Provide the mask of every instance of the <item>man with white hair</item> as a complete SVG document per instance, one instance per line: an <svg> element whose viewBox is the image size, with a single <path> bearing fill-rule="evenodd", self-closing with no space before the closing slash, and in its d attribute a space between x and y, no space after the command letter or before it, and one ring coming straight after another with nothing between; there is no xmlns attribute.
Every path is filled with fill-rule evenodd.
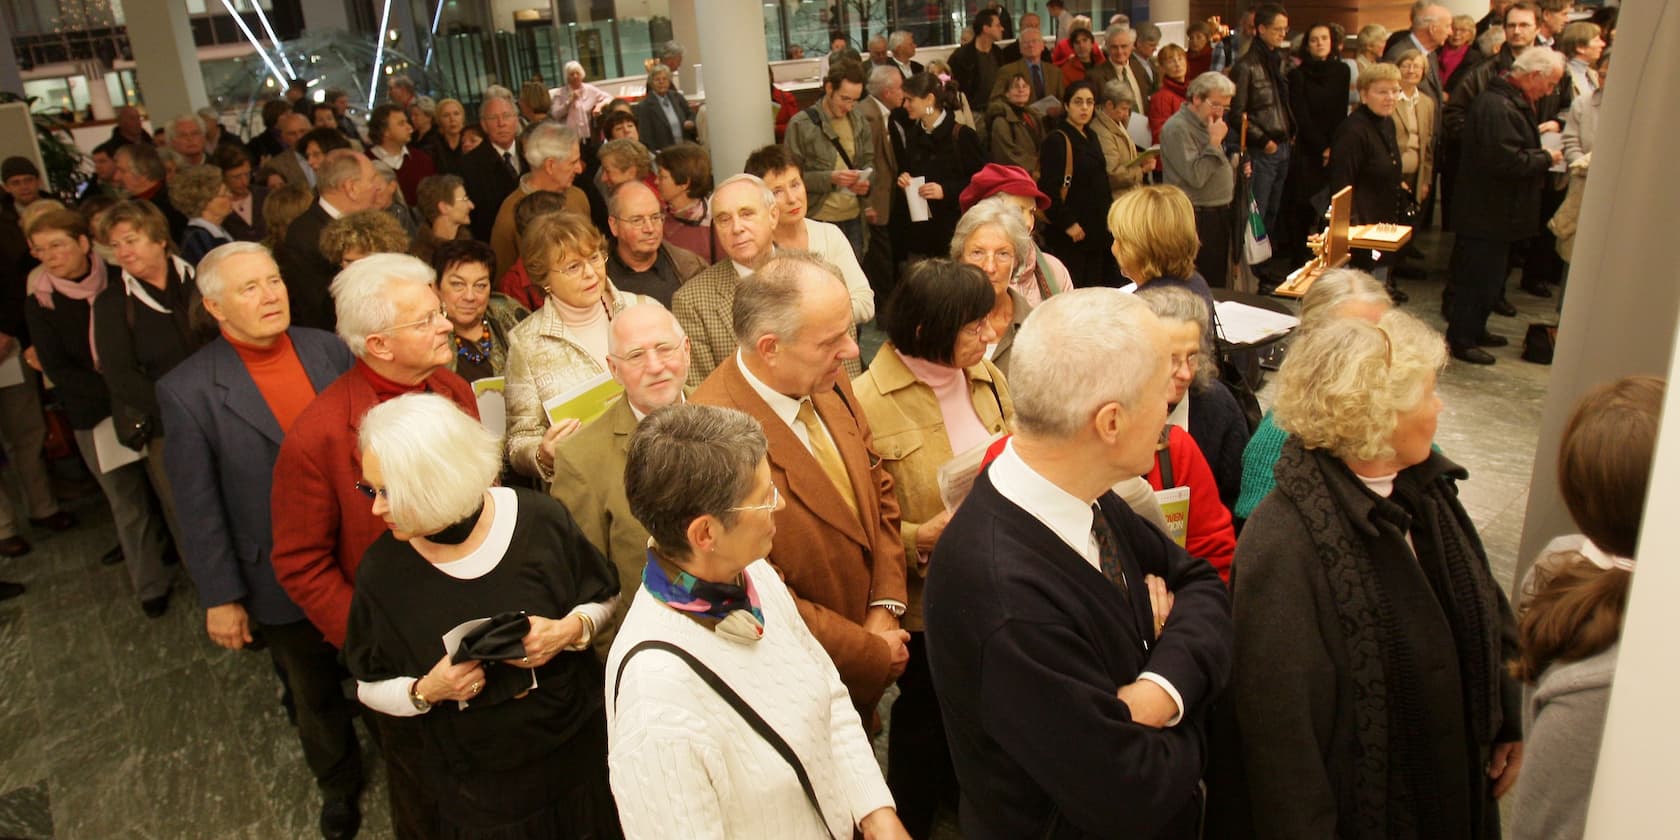
<svg viewBox="0 0 1680 840"><path fill-rule="evenodd" d="M274 253L290 293L292 320L299 325L330 331L334 325L334 312L328 288L339 268L323 255L319 246L321 233L329 223L348 214L377 207L383 187L370 159L349 149L341 149L328 153L318 174L319 198L287 228L286 237Z"/></svg>
<svg viewBox="0 0 1680 840"><path fill-rule="evenodd" d="M319 823L325 837L353 837L361 818L357 799L364 781L358 741L352 726L355 710L340 688L346 674L334 649L279 584L271 564L271 485L282 440L308 404L351 366L354 357L333 333L291 325L287 291L275 261L259 243L235 242L214 249L199 262L196 280L206 312L218 323L221 338L206 345L158 380L157 397L167 429L164 458L186 542L177 547L198 592L211 642L235 651L262 640L287 688L304 757L324 800Z"/></svg>
<svg viewBox="0 0 1680 840"><path fill-rule="evenodd" d="M1178 111L1163 124L1161 132L1161 166L1165 183L1183 190L1193 204L1198 237L1200 244L1196 260L1197 269L1212 287L1228 286L1231 244L1234 239L1235 214L1233 210L1234 171L1222 148L1229 127L1224 117L1235 92L1235 85L1221 73L1209 72L1197 76L1187 87L1187 99Z"/></svg>
<svg viewBox="0 0 1680 840"><path fill-rule="evenodd" d="M1451 32L1452 12L1444 6L1429 0L1421 0L1412 7L1410 32L1402 32L1391 38L1383 57L1384 62L1397 63L1400 55L1414 48L1426 57L1425 75L1419 87L1434 100L1438 110L1442 102L1442 82L1439 71L1440 61L1437 51L1446 41Z"/></svg>
<svg viewBox="0 0 1680 840"><path fill-rule="evenodd" d="M891 33L888 38L888 49L891 63L898 68L905 79L924 70L924 64L913 59L917 49L913 34L903 29Z"/></svg>
<svg viewBox="0 0 1680 840"><path fill-rule="evenodd" d="M1462 157L1453 207L1455 239L1451 263L1453 296L1448 313L1448 342L1454 358L1475 364L1493 364L1496 359L1483 348L1507 345L1508 338L1488 332L1486 318L1505 288L1511 245L1538 235L1542 221L1542 195L1551 167L1562 162L1562 151L1542 148L1532 107L1555 89L1565 73L1562 54L1544 48L1528 50L1516 58L1508 74L1495 78L1471 106L1462 134Z"/></svg>
<svg viewBox="0 0 1680 840"><path fill-rule="evenodd" d="M169 148L177 157L182 167L201 165L208 163L206 131L204 125L196 114L183 114L169 121L167 135Z"/></svg>
<svg viewBox="0 0 1680 840"><path fill-rule="evenodd" d="M1141 837L1194 837L1200 820L1208 706L1229 677L1233 633L1228 596L1216 572L1131 511L1110 488L1151 470L1167 410L1171 355L1167 331L1141 300L1112 290L1092 288L1057 295L1032 312L1014 342L1010 383L1016 399L1016 433L957 509L929 564L924 604L930 662L961 792L960 825L970 837L1112 836L1120 825Z"/></svg>
<svg viewBox="0 0 1680 840"><path fill-rule="evenodd" d="M1120 83L1131 96L1135 110L1143 110L1152 91L1149 86L1148 77L1134 54L1137 32L1128 27L1110 26L1105 32L1104 53L1106 61L1091 68L1088 76L1097 91L1101 91L1106 84L1112 81Z"/></svg>
<svg viewBox="0 0 1680 840"><path fill-rule="evenodd" d="M592 121L612 98L606 91L585 81L586 73L581 63L574 60L566 62L563 69L565 84L553 98L550 112L552 119L571 129L577 137L584 138L592 136Z"/></svg>
<svg viewBox="0 0 1680 840"><path fill-rule="evenodd" d="M612 234L613 246L608 256L607 275L620 291L652 297L668 308L678 289L689 279L706 270L706 261L701 256L665 241L664 215L658 195L644 181L636 180L619 185L608 197L608 224Z"/></svg>
<svg viewBox="0 0 1680 840"><path fill-rule="evenodd" d="M779 213L775 196L758 176L738 175L726 180L713 191L711 202L713 232L725 257L688 281L673 295L672 310L692 342L693 359L687 379L689 386L697 386L736 349L732 315L737 284L771 257L773 237Z"/></svg>
<svg viewBox="0 0 1680 840"><path fill-rule="evenodd" d="M555 451L552 495L567 508L583 534L617 567L621 586L628 589L639 578L646 563L649 532L631 513L625 491L624 477L630 436L645 416L683 401L690 357L689 344L680 325L667 309L655 303L642 303L625 308L613 319L609 333L607 364L613 379L624 387L624 397L605 413L574 435L561 441ZM619 597L610 622L598 628L591 644L604 660L632 598Z"/></svg>
<svg viewBox="0 0 1680 840"><path fill-rule="evenodd" d="M844 363L860 355L853 335L850 293L836 269L811 254L791 253L774 257L740 285L733 301L733 329L738 346L694 393L694 402L741 410L759 421L769 442L768 458L772 479L787 506L776 514L777 536L767 560L780 572L794 596L801 616L833 661L865 723L872 721L877 701L908 663L908 634L898 626L907 601L905 558L893 481L874 452L872 433L845 374Z"/></svg>
<svg viewBox="0 0 1680 840"><path fill-rule="evenodd" d="M358 443L360 421L369 408L405 393L431 392L446 396L477 418L477 402L470 386L447 368L454 353L451 325L435 292L432 269L408 255L378 254L357 261L338 275L332 286L337 333L358 361L301 411L281 444L275 465L271 508L274 540L271 562L278 582L329 643L343 647L357 568L366 549L388 528L372 511L374 489L361 483ZM391 783L392 808L398 837L429 837L435 835L435 805L424 797L419 781L419 736L410 721L367 712L380 729Z"/></svg>
<svg viewBox="0 0 1680 840"><path fill-rule="evenodd" d="M492 232L505 200L517 191L521 176L530 171L523 145L519 141L519 112L511 91L498 84L486 89L480 109L480 126L486 140L461 158L458 174L463 178L474 206L471 225L474 237L482 241L492 241ZM500 268L505 271L511 261Z"/></svg>
<svg viewBox="0 0 1680 840"><path fill-rule="evenodd" d="M469 177L463 177L474 206L472 213L474 237L491 244L497 255L496 278L511 269L519 257L515 211L522 198L535 192L546 191L564 194L567 211L590 216L589 198L574 181L582 171L580 136L567 126L546 122L531 129L523 143L523 156L530 169L518 179L516 188L497 198L498 204L487 237L478 233L481 205Z"/></svg>

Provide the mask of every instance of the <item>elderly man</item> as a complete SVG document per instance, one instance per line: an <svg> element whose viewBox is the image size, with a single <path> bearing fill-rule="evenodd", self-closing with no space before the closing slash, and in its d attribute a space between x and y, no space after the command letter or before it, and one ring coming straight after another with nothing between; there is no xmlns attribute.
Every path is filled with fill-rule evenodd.
<svg viewBox="0 0 1680 840"><path fill-rule="evenodd" d="M1194 208L1196 227L1200 245L1196 260L1197 271L1214 287L1228 286L1231 250L1236 215L1233 209L1234 171L1222 147L1229 127L1224 118L1235 91L1233 83L1219 72L1209 72L1197 76L1187 87L1187 99L1178 112L1164 123L1161 132L1161 164L1164 182L1185 191Z"/></svg>
<svg viewBox="0 0 1680 840"><path fill-rule="evenodd" d="M664 241L662 206L656 193L642 181L631 181L614 189L608 200L608 221L614 246L608 256L607 275L619 290L652 297L668 308L682 283L706 270L705 260L697 254Z"/></svg>
<svg viewBox="0 0 1680 840"><path fill-rule="evenodd" d="M645 302L625 308L611 321L607 362L611 375L624 389L624 397L602 416L556 447L551 494L565 505L583 534L617 567L621 582L638 581L647 558L648 531L631 513L625 495L624 476L629 437L643 417L683 400L689 364L689 343L676 319L664 307ZM611 622L599 629L591 644L604 660L632 598L618 598Z"/></svg>
<svg viewBox="0 0 1680 840"><path fill-rule="evenodd" d="M524 197L536 192L547 191L565 195L566 210L588 216L590 212L588 196L574 182L582 170L579 136L571 128L555 123L542 123L530 130L523 143L523 156L530 169L517 180L517 187L496 198L496 211L487 237L478 232L483 207L470 176L462 176L475 209L471 213L474 236L491 244L497 255L496 277L508 271L519 258L518 229L515 223L515 209Z"/></svg>
<svg viewBox="0 0 1680 840"><path fill-rule="evenodd" d="M863 94L866 79L862 66L852 62L840 62L825 75L823 97L816 105L797 114L789 122L785 144L802 171L811 207L810 218L835 224L841 228L859 258L864 254L864 223L861 197L870 194L871 182L864 172L875 167L875 151L869 122L855 108Z"/></svg>
<svg viewBox="0 0 1680 840"><path fill-rule="evenodd" d="M432 269L407 255L381 254L361 259L338 275L331 292L338 311L337 332L357 358L355 365L320 393L294 420L276 458L271 506L274 538L272 565L278 582L330 644L343 646L356 572L365 551L388 527L372 511L372 488L362 489L358 439L360 421L369 408L405 393L432 392L448 397L476 418L477 404L469 384L447 369L452 356L451 327L434 290ZM425 797L419 784L421 737L412 720L366 713L380 730L390 778L393 819L398 837L433 837L436 833L435 807Z"/></svg>
<svg viewBox="0 0 1680 840"><path fill-rule="evenodd" d="M1135 108L1142 108L1153 91L1149 86L1147 70L1143 67L1144 62L1134 54L1137 32L1129 27L1111 26L1105 32L1104 48L1107 61L1091 68L1088 77L1099 92L1110 81L1118 82L1130 95Z"/></svg>
<svg viewBox="0 0 1680 840"><path fill-rule="evenodd" d="M1016 338L1011 361L1011 391L1016 397L1016 433L958 508L930 561L924 603L930 662L962 796L958 815L965 835L975 838L1115 836L1118 826L1137 836L1195 838L1200 824L1208 706L1228 679L1234 632L1226 590L1212 566L1190 555L1129 509L1110 488L1150 471L1167 411L1171 348L1167 331L1140 299L1095 287L1057 295L1033 311Z"/></svg>
<svg viewBox="0 0 1680 840"><path fill-rule="evenodd" d="M474 205L471 227L475 238L493 243L493 230L502 213L504 202L517 191L522 175L530 171L522 145L518 142L519 114L511 91L502 86L492 86L486 90L480 110L481 129L486 139L461 159L459 173L465 182ZM502 264L498 248L499 270L505 270L512 262Z"/></svg>
<svg viewBox="0 0 1680 840"><path fill-rule="evenodd" d="M1518 56L1508 74L1494 79L1472 105L1464 127L1453 223L1456 234L1451 263L1454 296L1449 310L1448 339L1453 357L1475 364L1493 364L1496 359L1482 348L1504 346L1509 340L1487 331L1487 317L1504 286L1512 245L1538 234L1542 220L1542 195L1550 168L1563 160L1561 150L1542 148L1532 108L1556 88L1564 73L1563 55L1548 49L1531 49Z"/></svg>
<svg viewBox="0 0 1680 840"><path fill-rule="evenodd" d="M144 128L142 116L137 108L125 105L116 109L116 123L106 144L113 149L125 145L154 145L153 137Z"/></svg>
<svg viewBox="0 0 1680 840"><path fill-rule="evenodd" d="M860 262L872 289L875 301L884 304L896 284L896 264L893 253L890 220L895 204L905 213L902 193L894 188L899 172L898 152L905 144L904 124L895 122L891 115L902 107L904 77L896 64L875 66L868 77L868 100L857 106L869 127L874 149L875 169L869 194L864 198L864 217L867 228L866 246Z"/></svg>
<svg viewBox="0 0 1680 840"><path fill-rule="evenodd" d="M340 268L322 254L319 244L321 233L330 222L351 213L375 208L381 186L370 159L346 148L328 153L321 166L319 198L287 228L285 239L276 250L276 256L289 291L293 323L328 331L334 327L334 306L329 294L329 287Z"/></svg>
<svg viewBox="0 0 1680 840"><path fill-rule="evenodd" d="M867 58L870 66L889 65L893 62L889 53L887 38L883 35L877 34L867 41Z"/></svg>
<svg viewBox="0 0 1680 840"><path fill-rule="evenodd" d="M1416 49L1426 57L1426 71L1419 88L1434 100L1438 110L1442 103L1442 81L1439 73L1440 61L1436 52L1446 41L1451 32L1452 13L1446 6L1423 0L1413 6L1410 32L1398 33L1398 40L1392 37L1383 57L1384 62L1397 63L1400 55L1411 49Z"/></svg>
<svg viewBox="0 0 1680 840"><path fill-rule="evenodd" d="M1047 96L1061 99L1064 89L1064 83L1060 68L1045 60L1043 56L1045 45L1042 33L1036 28L1022 29L1018 43L1021 59L999 68L990 95L991 101L1004 99L1009 80L1017 73L1026 77L1032 89L1032 101L1035 102Z"/></svg>
<svg viewBox="0 0 1680 840"><path fill-rule="evenodd" d="M1144 23L1135 27L1137 34L1135 45L1135 62L1133 67L1141 70L1140 85L1145 77L1148 81L1148 86L1151 91L1158 91L1160 86L1159 71L1156 61L1156 54L1162 39L1162 32L1158 25L1151 23Z"/></svg>
<svg viewBox="0 0 1680 840"><path fill-rule="evenodd" d="M405 203L410 206L416 205L418 184L424 178L437 173L434 162L425 151L410 147L414 132L406 113L394 105L387 104L375 108L368 119L369 145L366 151L369 157L385 164L393 170Z"/></svg>
<svg viewBox="0 0 1680 840"><path fill-rule="evenodd" d="M202 122L196 114L182 114L169 122L167 135L169 148L178 158L182 166L202 165L209 162L207 151L207 136Z"/></svg>
<svg viewBox="0 0 1680 840"><path fill-rule="evenodd" d="M415 83L406 76L394 76L389 79L387 86L388 96L392 103L406 111L414 102L418 95Z"/></svg>
<svg viewBox="0 0 1680 840"><path fill-rule="evenodd" d="M280 174L288 184L308 187L312 189L317 187L316 174L310 165L301 145L302 138L309 133L311 126L308 117L288 111L277 120L280 150L265 163Z"/></svg>
<svg viewBox="0 0 1680 840"><path fill-rule="evenodd" d="M872 434L845 375L843 363L860 354L851 336L851 304L845 283L834 268L805 253L775 257L740 285L733 306L738 349L696 390L693 401L741 410L759 421L768 437L771 477L787 506L776 516L777 538L768 558L794 593L802 617L830 656L865 720L871 719L878 699L906 665L908 634L897 625L906 600L905 563L892 480L873 451Z"/></svg>
<svg viewBox="0 0 1680 840"><path fill-rule="evenodd" d="M178 548L197 588L211 642L236 651L261 638L292 697L303 754L324 800L319 825L325 837L354 837L361 818L357 798L364 780L359 747L352 724L355 711L339 686L346 675L334 649L280 586L271 565L271 486L282 439L311 400L352 366L353 358L342 342L329 332L291 326L287 290L274 260L262 245L242 241L214 249L199 262L196 280L207 312L218 324L221 336L179 364L159 381L156 392L166 427L165 464L187 542Z"/></svg>
<svg viewBox="0 0 1680 840"><path fill-rule="evenodd" d="M888 48L890 61L906 79L917 73L923 72L924 64L913 59L917 51L914 35L906 30L897 30L888 35Z"/></svg>
<svg viewBox="0 0 1680 840"><path fill-rule="evenodd" d="M688 281L673 296L672 310L692 342L693 360L688 373L688 385L697 386L735 350L736 344L732 317L735 295L740 279L746 277L771 257L773 237L779 214L775 196L759 177L739 174L726 180L713 191L711 202L713 232L725 257Z"/></svg>
<svg viewBox="0 0 1680 840"><path fill-rule="evenodd" d="M1247 151L1252 164L1252 193L1267 230L1273 230L1282 201L1290 156L1290 144L1296 134L1296 125L1288 97L1285 78L1291 63L1289 53L1289 20L1282 6L1266 2L1254 10L1258 39L1233 65L1230 77L1236 88L1231 104L1231 121L1238 124L1247 116Z"/></svg>
<svg viewBox="0 0 1680 840"><path fill-rule="evenodd" d="M1003 38L1003 21L994 9L982 9L972 18L973 40L952 52L948 61L952 76L958 83L962 91L973 92L970 96L973 105L980 106L979 94L992 91L999 67L1011 61L1000 56L1001 50L994 49L995 42Z"/></svg>
<svg viewBox="0 0 1680 840"><path fill-rule="evenodd" d="M156 147L136 144L118 148L115 157L115 176L118 186L127 192L130 198L146 201L157 207L167 220L171 241L180 242L187 225L187 218L173 205L166 182L167 170Z"/></svg>

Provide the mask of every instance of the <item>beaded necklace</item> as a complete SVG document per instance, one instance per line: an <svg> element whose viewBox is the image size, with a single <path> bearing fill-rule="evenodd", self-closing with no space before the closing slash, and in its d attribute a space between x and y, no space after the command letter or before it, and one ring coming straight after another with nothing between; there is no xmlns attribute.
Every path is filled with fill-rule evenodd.
<svg viewBox="0 0 1680 840"><path fill-rule="evenodd" d="M492 333L488 326L488 321L481 321L482 337L477 341L463 341L458 333L452 335L458 356L472 364L483 364L489 357L493 348Z"/></svg>

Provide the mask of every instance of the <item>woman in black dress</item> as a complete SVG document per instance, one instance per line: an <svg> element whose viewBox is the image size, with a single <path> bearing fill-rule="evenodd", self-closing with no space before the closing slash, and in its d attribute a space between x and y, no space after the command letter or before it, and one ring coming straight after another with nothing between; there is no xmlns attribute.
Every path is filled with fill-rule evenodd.
<svg viewBox="0 0 1680 840"><path fill-rule="evenodd" d="M1375 64L1361 71L1358 81L1361 104L1338 129L1332 143L1327 177L1332 194L1346 186L1353 186L1352 224L1395 223L1400 221L1404 193L1402 187L1402 162L1393 116L1401 94L1400 70L1393 64ZM1377 273L1378 262L1367 249L1352 249L1352 266L1376 274L1387 283L1390 294L1398 304L1406 299L1386 273Z"/></svg>
<svg viewBox="0 0 1680 840"><path fill-rule="evenodd" d="M906 146L900 157L899 189L908 191L913 177L922 177L926 181L918 187L919 194L928 201L931 216L926 222L906 222L904 237L908 253L920 257L941 256L947 248L961 213L959 195L972 177L986 163L976 132L954 119L960 104L960 90L955 82L943 81L936 75L926 72L913 75L904 84L903 118L899 116Z"/></svg>
<svg viewBox="0 0 1680 840"><path fill-rule="evenodd" d="M1044 230L1046 250L1064 262L1076 287L1121 285L1118 268L1108 254L1112 239L1105 223L1110 201L1107 176L1108 166L1099 139L1090 124L1097 108L1095 90L1090 82L1082 80L1068 85L1063 98L1065 119L1061 127L1049 133L1040 148L1039 189L1051 199Z"/></svg>
<svg viewBox="0 0 1680 840"><path fill-rule="evenodd" d="M1333 190L1325 193L1328 152L1337 128L1348 115L1348 92L1352 87L1351 68L1341 60L1339 46L1331 26L1326 23L1314 23L1308 29L1298 53L1301 64L1289 74L1288 85L1291 108L1297 123L1297 138L1294 144L1288 177L1291 183L1289 215L1280 221L1280 229L1272 238L1275 247L1280 243L1294 252L1294 264L1304 263L1309 256L1306 251L1306 236L1320 229L1319 220Z"/></svg>
<svg viewBox="0 0 1680 840"><path fill-rule="evenodd" d="M422 746L421 782L438 809L437 836L448 838L615 838L621 835L608 781L602 669L588 643L609 616L619 590L616 570L581 534L565 509L545 494L491 485L502 465L498 438L441 395L416 394L397 397L366 413L359 434L363 494L392 530L369 547L357 572L344 653L363 705L387 715L411 719ZM485 619L496 630L480 645L470 625Z"/></svg>

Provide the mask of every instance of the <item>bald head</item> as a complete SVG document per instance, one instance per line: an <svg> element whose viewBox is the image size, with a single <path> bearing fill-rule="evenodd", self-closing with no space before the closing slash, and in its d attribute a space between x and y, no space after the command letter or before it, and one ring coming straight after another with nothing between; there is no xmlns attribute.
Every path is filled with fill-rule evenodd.
<svg viewBox="0 0 1680 840"><path fill-rule="evenodd" d="M1444 44L1451 31L1452 12L1447 8L1437 2L1419 6L1412 22L1412 33L1426 49L1432 51Z"/></svg>
<svg viewBox="0 0 1680 840"><path fill-rule="evenodd" d="M672 314L657 302L629 306L613 318L609 335L608 362L612 375L625 389L626 396L633 408L645 415L680 401L690 362L688 344L680 325Z"/></svg>

